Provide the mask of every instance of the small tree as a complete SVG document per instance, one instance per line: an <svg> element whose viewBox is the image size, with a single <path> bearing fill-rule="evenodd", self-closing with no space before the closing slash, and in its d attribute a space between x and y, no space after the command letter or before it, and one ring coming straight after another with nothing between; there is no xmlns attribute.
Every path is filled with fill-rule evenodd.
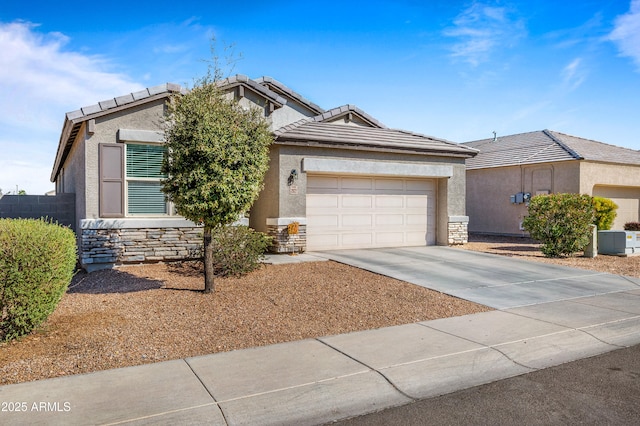
<svg viewBox="0 0 640 426"><path fill-rule="evenodd" d="M564 193L562 194L540 195L532 198L528 208L528 215L523 222L523 226L530 234L532 238L542 242L541 250L547 257L557 257L570 255L584 249L588 245L591 226L594 222L595 215L592 198L587 195Z"/></svg>
<svg viewBox="0 0 640 426"><path fill-rule="evenodd" d="M593 202L595 213L596 218L594 224L597 226L598 230L610 230L616 217L618 205L610 199L602 197L595 196L593 198Z"/></svg>
<svg viewBox="0 0 640 426"><path fill-rule="evenodd" d="M249 209L262 187L269 160L268 151L273 137L259 108L245 109L220 89L220 73L216 70L212 78L210 74L197 82L194 88L184 95L174 95L169 102L165 123L165 137L168 150L163 165L163 171L168 176L163 182L163 191L175 205L178 213L191 220L204 225L205 294L214 290L214 276L212 234L214 228L227 225L235 221Z"/></svg>

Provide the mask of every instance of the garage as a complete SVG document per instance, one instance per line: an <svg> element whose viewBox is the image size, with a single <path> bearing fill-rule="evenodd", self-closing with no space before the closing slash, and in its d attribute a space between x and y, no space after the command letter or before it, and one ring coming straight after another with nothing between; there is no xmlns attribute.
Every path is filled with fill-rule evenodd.
<svg viewBox="0 0 640 426"><path fill-rule="evenodd" d="M436 179L376 176L309 174L307 178L306 212L307 222L307 250L325 250L363 248L416 246L436 244Z"/></svg>

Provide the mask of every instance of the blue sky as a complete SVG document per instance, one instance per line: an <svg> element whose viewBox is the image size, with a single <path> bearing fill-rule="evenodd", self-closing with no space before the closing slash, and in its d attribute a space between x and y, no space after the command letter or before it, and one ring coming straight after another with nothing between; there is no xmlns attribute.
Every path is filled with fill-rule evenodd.
<svg viewBox="0 0 640 426"><path fill-rule="evenodd" d="M270 75L324 108L353 103L387 125L460 142L502 135L548 129L640 150L640 0L585 0L578 2L538 1L498 1L412 0L323 3L279 0L268 2L171 1L83 2L73 0L62 3L47 1L5 1L0 10L0 120L0 188L6 193L18 187L34 195L54 188L49 178L66 112L147 87L169 82L189 85L206 71L206 60L210 58L210 40L215 36L221 57L224 46L231 43L243 58L235 63L233 72L255 77Z"/></svg>

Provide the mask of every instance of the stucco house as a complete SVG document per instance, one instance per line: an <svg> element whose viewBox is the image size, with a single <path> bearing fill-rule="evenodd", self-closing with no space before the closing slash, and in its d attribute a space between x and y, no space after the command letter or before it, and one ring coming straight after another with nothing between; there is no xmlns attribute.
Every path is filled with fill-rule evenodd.
<svg viewBox="0 0 640 426"><path fill-rule="evenodd" d="M249 213L249 226L275 237L273 252L461 243L466 241L468 219L465 213L465 160L477 154L475 149L433 137L388 128L356 106L348 105L325 110L271 77L253 79L237 74L221 82L226 93L244 105L262 108L276 139L270 150L270 168L265 178L264 189ZM89 271L122 263L184 259L200 244L200 230L196 225L178 216L160 191L162 175L159 170L164 150L161 122L168 98L175 93L186 93L179 85L164 84L85 107L66 115L51 177L58 193L75 193L78 243L81 263ZM298 222L298 233L289 235L288 224Z"/></svg>
<svg viewBox="0 0 640 426"><path fill-rule="evenodd" d="M612 229L622 229L625 222L638 221L640 214L640 152L630 149L573 136L550 130L543 130L519 134L491 138L464 143L468 147L478 149L480 153L467 161L467 213L470 219L468 231L478 233L512 235L526 235L520 224L527 213L527 199L538 194L561 193L578 193L610 198L619 205L617 216Z"/></svg>

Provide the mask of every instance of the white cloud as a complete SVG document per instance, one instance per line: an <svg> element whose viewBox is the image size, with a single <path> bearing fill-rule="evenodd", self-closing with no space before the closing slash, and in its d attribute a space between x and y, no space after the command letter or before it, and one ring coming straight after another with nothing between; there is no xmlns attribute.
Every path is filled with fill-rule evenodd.
<svg viewBox="0 0 640 426"><path fill-rule="evenodd" d="M581 58L576 58L570 63L564 67L561 73L564 85L570 90L574 90L580 86L586 79L586 72L583 67Z"/></svg>
<svg viewBox="0 0 640 426"><path fill-rule="evenodd" d="M48 178L53 162L65 113L139 89L143 87L125 75L111 71L112 66L106 58L95 55L87 55L65 49L70 39L61 33L38 33L38 26L28 22L17 21L9 23L0 23L0 89L3 95L0 99L0 124L4 128L0 138L2 157L0 164L0 188L15 188L16 184L26 189L28 193L42 193L52 188Z"/></svg>
<svg viewBox="0 0 640 426"><path fill-rule="evenodd" d="M443 35L459 39L451 48L452 56L463 60L474 66L489 60L491 53L500 48L513 46L517 40L525 35L524 21L510 18L510 10L504 7L499 7L479 2L475 2L459 14L453 21L454 26L445 30Z"/></svg>
<svg viewBox="0 0 640 426"><path fill-rule="evenodd" d="M622 56L631 57L640 72L640 0L632 0L630 6L630 10L625 14L618 16L615 21L614 29L609 35L609 39L616 44Z"/></svg>

